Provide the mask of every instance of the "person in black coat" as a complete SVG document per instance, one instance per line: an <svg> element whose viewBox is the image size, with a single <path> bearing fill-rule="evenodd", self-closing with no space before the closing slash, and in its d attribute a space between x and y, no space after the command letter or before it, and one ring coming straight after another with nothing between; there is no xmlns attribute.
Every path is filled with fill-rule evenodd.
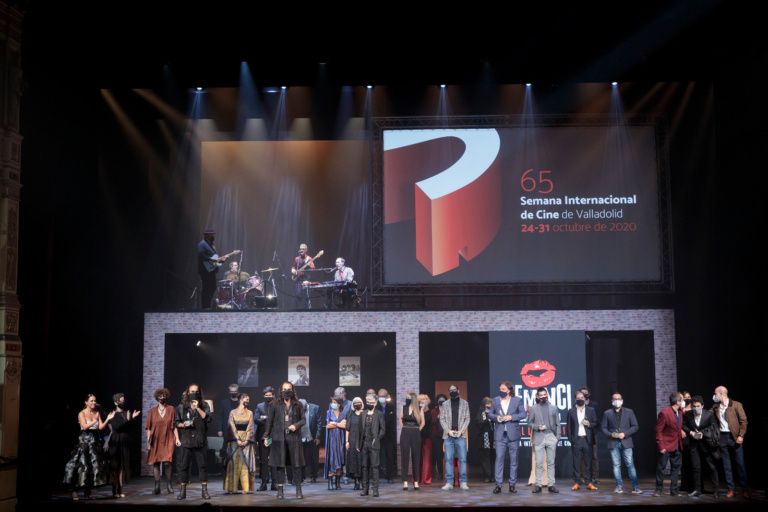
<svg viewBox="0 0 768 512"><path fill-rule="evenodd" d="M576 491L580 489L580 481L586 481L588 490L593 491L599 490L592 481L592 450L595 433L595 428L598 424L597 415L594 409L586 404L586 397L582 391L577 391L575 398L575 405L568 411L566 424L568 438L570 442L573 462L573 477L574 483L571 490Z"/></svg>
<svg viewBox="0 0 768 512"><path fill-rule="evenodd" d="M692 409L684 414L683 425L683 430L689 440L689 446L693 478L694 490L688 494L693 497L701 495L702 489L701 459L703 458L709 467L711 479L714 486L714 492L716 497L718 496L719 480L715 459L719 454L719 424L712 412L704 409L702 396L694 396L692 400Z"/></svg>
<svg viewBox="0 0 768 512"><path fill-rule="evenodd" d="M593 430L592 448L592 457L591 480L594 485L599 485L599 473L598 438L601 434L601 429L600 428ZM593 408L597 416L598 425L601 424L602 418L602 410L599 404L593 398L589 389L586 386L579 389L584 395L586 405ZM584 471L584 461L580 470ZM587 480L581 483L587 484Z"/></svg>
<svg viewBox="0 0 768 512"><path fill-rule="evenodd" d="M280 396L268 410L263 437L263 445L270 445L269 465L276 477L277 483L277 499L284 499L284 489L286 465L291 465L293 469L293 482L296 487L296 497L302 500L301 475L305 463L300 432L305 423L303 407L296 396L293 384L287 381L280 386Z"/></svg>
<svg viewBox="0 0 768 512"><path fill-rule="evenodd" d="M361 496L367 496L371 487L373 497L379 497L379 460L382 441L386 433L386 429L384 416L377 406L377 398L371 394L366 396L366 409L362 416L362 422L355 441L355 447L361 454L362 478L362 488Z"/></svg>
<svg viewBox="0 0 768 512"><path fill-rule="evenodd" d="M268 410L271 406L274 400L274 388L271 386L266 386L263 391L264 401L258 404L254 411L254 420L256 424L256 439L262 439L264 435L266 422L268 415ZM268 483L271 479L272 485L271 490L277 490L274 480L274 475L271 475L271 471L268 464L269 458L270 448L260 441L258 450L259 466L259 471L261 480L261 484L257 491L266 491Z"/></svg>
<svg viewBox="0 0 768 512"><path fill-rule="evenodd" d="M397 476L397 465L396 461L397 443L397 429L396 425L397 417L394 404L390 395L386 389L382 388L378 390L378 402L375 409L382 413L385 423L386 434L382 441L382 450L380 460L380 469L388 483L392 483L393 479Z"/></svg>
<svg viewBox="0 0 768 512"><path fill-rule="evenodd" d="M207 439L207 429L212 419L209 406L204 400L200 387L196 384L190 384L183 395L182 402L177 406L176 415L176 422L181 444L180 451L179 471L181 484L181 489L177 499L181 500L186 498L186 489L189 482L189 471L192 457L195 457L202 489L202 497L207 500L211 498L207 489L207 470L206 461Z"/></svg>

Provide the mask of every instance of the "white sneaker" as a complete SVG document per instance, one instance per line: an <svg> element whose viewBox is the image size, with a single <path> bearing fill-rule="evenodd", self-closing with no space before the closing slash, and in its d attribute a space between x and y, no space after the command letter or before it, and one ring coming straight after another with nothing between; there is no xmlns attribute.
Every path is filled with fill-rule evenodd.
<svg viewBox="0 0 768 512"><path fill-rule="evenodd" d="M634 488L631 492L636 495L642 494L644 492L639 488Z"/></svg>
<svg viewBox="0 0 768 512"><path fill-rule="evenodd" d="M446 483L441 489L445 491L449 491L453 489L453 485L449 483Z"/></svg>
<svg viewBox="0 0 768 512"><path fill-rule="evenodd" d="M463 490L469 490L469 487L466 482L462 482L460 485L460 489Z"/></svg>
<svg viewBox="0 0 768 512"><path fill-rule="evenodd" d="M622 494L624 492L622 487L616 487L614 491L614 493L618 494Z"/></svg>

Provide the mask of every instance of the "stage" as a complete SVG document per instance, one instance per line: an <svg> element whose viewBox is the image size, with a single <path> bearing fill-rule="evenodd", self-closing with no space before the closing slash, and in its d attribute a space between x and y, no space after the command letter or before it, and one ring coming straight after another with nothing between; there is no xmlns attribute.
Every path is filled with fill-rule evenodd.
<svg viewBox="0 0 768 512"><path fill-rule="evenodd" d="M757 494L750 500L741 497L729 499L715 498L710 493L694 499L686 495L653 497L654 481L641 479L640 486L644 491L643 495L615 494L612 481L604 480L598 491L590 492L583 490L576 492L570 490L571 480L558 483L559 494L549 494L545 488L539 495L531 493L532 487L521 484L516 495L509 494L505 485L501 494L492 494L494 484L471 480L468 492L455 488L451 491L441 491L442 482L422 486L419 491L403 491L401 482L396 480L393 484L380 484L380 497L361 497L351 483L336 491L328 491L326 481L303 485L304 500L296 500L294 486L286 485L284 500L277 500L275 491L257 492L250 494L226 495L222 489L221 478L211 479L209 486L211 500L203 501L200 496L200 484L194 481L187 490L187 500L177 500L175 495L163 494L156 496L152 494L152 480L148 478L135 479L124 488L126 498L118 499L111 498L111 488L107 486L97 489L93 494L95 499L73 502L69 494L57 495L42 505L56 507L85 507L147 508L168 506L191 507L303 507L366 507L406 509L415 508L462 508L519 506L552 509L571 507L608 507L632 509L666 506L678 507L698 507L705 506L749 508L766 507L764 493Z"/></svg>

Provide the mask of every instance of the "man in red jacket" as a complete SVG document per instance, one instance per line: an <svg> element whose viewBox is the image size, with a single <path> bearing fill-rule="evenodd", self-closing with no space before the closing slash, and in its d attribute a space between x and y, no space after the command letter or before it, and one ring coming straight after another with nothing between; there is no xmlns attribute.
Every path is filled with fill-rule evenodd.
<svg viewBox="0 0 768 512"><path fill-rule="evenodd" d="M675 496L679 495L678 480L682 459L682 438L684 434L682 430L683 410L685 405L680 392L672 392L669 397L669 406L662 409L659 413L655 429L658 458L656 472L656 487L653 496L661 496L663 488L663 472L669 460L671 466L670 489L670 495Z"/></svg>

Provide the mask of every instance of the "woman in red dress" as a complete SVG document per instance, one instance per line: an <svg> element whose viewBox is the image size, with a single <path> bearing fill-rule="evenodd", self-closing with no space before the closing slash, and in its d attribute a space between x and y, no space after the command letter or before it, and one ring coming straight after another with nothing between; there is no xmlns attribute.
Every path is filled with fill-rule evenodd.
<svg viewBox="0 0 768 512"><path fill-rule="evenodd" d="M146 428L148 455L148 464L152 465L154 477L154 494L160 494L160 481L164 466L165 473L167 480L167 492L170 494L174 492L172 485L172 463L174 448L180 446L180 442L174 420L175 416L175 408L171 405L167 405L167 401L170 396L170 392L167 388L156 389L154 397L158 404L150 409L147 417Z"/></svg>

